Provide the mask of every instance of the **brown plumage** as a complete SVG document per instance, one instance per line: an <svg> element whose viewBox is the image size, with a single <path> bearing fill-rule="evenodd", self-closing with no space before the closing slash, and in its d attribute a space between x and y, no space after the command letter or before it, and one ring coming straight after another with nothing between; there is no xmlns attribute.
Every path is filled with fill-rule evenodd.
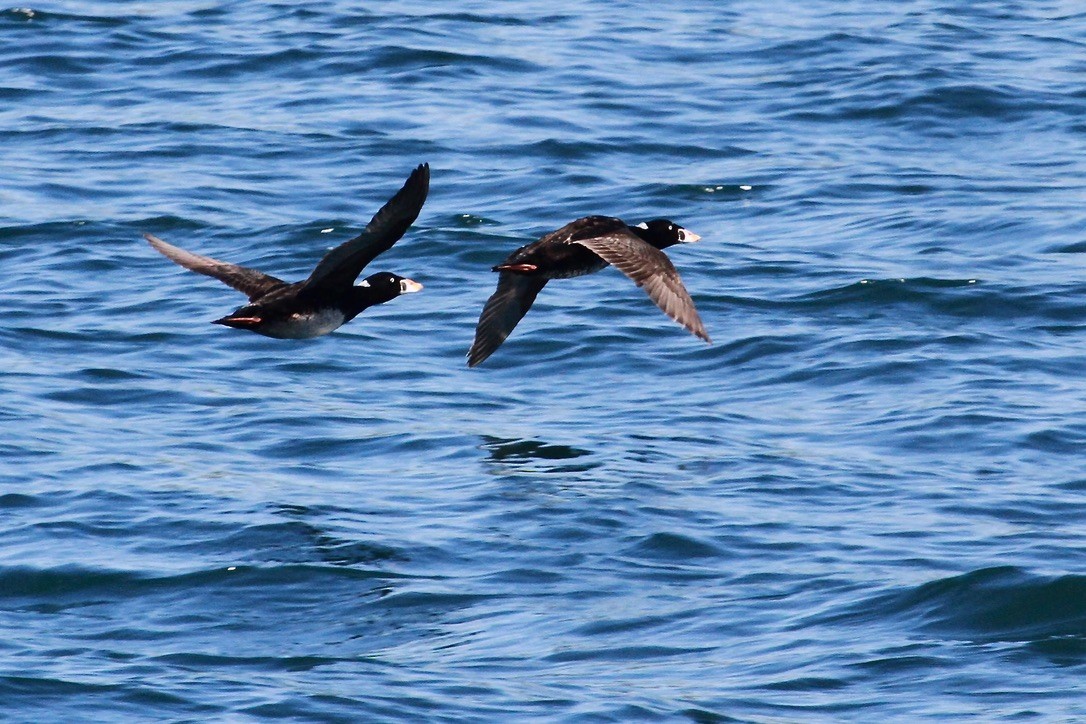
<svg viewBox="0 0 1086 724"><path fill-rule="evenodd" d="M659 219L630 227L618 218L591 216L577 220L515 251L493 270L500 272L497 289L487 302L479 319L474 342L468 354L468 365L473 367L481 363L499 347L531 307L536 297L549 280L586 275L612 265L640 286L663 312L707 343L711 341L692 301L676 269L662 249L678 243L697 241L700 237L667 220Z"/></svg>

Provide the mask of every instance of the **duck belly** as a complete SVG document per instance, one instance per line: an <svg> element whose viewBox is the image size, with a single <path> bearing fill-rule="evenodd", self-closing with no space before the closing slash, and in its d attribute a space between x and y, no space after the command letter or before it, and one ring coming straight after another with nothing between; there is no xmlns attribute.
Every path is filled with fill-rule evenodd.
<svg viewBox="0 0 1086 724"><path fill-rule="evenodd" d="M337 309L323 309L311 312L296 313L279 320L267 322L259 332L266 336L282 339L308 339L328 334L344 324L345 320L345 315Z"/></svg>

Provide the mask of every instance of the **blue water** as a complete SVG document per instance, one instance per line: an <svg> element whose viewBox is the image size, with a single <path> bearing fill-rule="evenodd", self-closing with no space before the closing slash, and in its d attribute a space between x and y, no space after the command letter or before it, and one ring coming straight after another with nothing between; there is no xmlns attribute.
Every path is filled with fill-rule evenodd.
<svg viewBox="0 0 1086 724"><path fill-rule="evenodd" d="M913 0L899 3L385 2L68 1L0 11L0 631L0 706L7 721L755 721L1072 720L1086 718L1086 17L1079 4ZM328 247L351 237L421 161L433 166L432 193L414 229L372 267L417 278L427 289L370 310L331 336L303 342L273 340L207 324L244 301L228 287L176 267L142 242L145 230L190 249L300 280ZM479 369L464 366L476 319L496 280L488 268L517 246L588 213L678 220L704 241L670 250L715 342L710 347L684 332L616 271L551 284L506 344Z"/></svg>

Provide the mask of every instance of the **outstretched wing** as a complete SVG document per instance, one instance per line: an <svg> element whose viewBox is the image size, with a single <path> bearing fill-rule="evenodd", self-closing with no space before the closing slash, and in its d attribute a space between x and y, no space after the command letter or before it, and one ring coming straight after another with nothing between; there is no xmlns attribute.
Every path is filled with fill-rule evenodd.
<svg viewBox="0 0 1086 724"><path fill-rule="evenodd" d="M528 276L506 272L501 272L496 290L486 303L479 319L473 344L468 354L468 366L473 367L484 361L501 345L518 323L530 309L537 295L547 282L545 278Z"/></svg>
<svg viewBox="0 0 1086 724"><path fill-rule="evenodd" d="M374 216L360 235L334 248L323 257L304 284L307 286L318 284L324 286L339 287L352 285L364 267L379 255L392 247L403 235L418 216L428 194L430 174L428 164L423 163L413 171L403 186Z"/></svg>
<svg viewBox="0 0 1086 724"><path fill-rule="evenodd" d="M572 242L582 245L615 267L645 290L654 303L666 314L699 338L711 342L691 298L674 266L666 254L629 232L624 231L576 241Z"/></svg>
<svg viewBox="0 0 1086 724"><path fill-rule="evenodd" d="M248 296L251 302L273 290L286 285L284 281L256 270L193 253L172 245L151 234L143 234L151 246L169 259L189 270L215 278Z"/></svg>

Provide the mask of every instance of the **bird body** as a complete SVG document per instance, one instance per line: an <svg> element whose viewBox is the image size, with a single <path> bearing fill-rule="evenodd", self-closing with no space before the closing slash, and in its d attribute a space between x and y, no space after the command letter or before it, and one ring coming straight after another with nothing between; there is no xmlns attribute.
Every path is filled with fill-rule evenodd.
<svg viewBox="0 0 1086 724"><path fill-rule="evenodd" d="M627 226L618 219L599 216L590 216L571 223L529 244L522 246L511 254L500 264L494 267L493 271L506 271L532 275L547 279L571 278L597 272L606 267L608 263L579 242L584 240L611 233L625 233Z"/></svg>
<svg viewBox="0 0 1086 724"><path fill-rule="evenodd" d="M292 311L281 316L271 315L264 311L265 316L246 316L240 312L213 322L238 329L250 329L268 337L283 339L309 339L327 334L343 325L347 321L343 313L332 307L299 311Z"/></svg>
<svg viewBox="0 0 1086 724"><path fill-rule="evenodd" d="M613 265L647 292L649 296L666 314L703 340L711 341L677 271L662 250L677 243L697 241L700 237L665 219L658 219L631 227L617 217L589 216L570 223L515 251L492 269L500 273L497 289L487 302L480 317L473 345L468 354L468 366L477 366L495 351L532 306L536 297L549 280L583 276Z"/></svg>
<svg viewBox="0 0 1086 724"><path fill-rule="evenodd" d="M182 267L215 278L247 295L250 303L213 323L282 339L304 339L324 335L347 323L368 307L387 302L402 294L421 290L422 284L388 272L373 274L358 284L354 283L364 267L400 239L417 217L427 196L429 185L429 166L423 163L414 170L400 191L377 212L361 234L329 251L305 281L290 283L256 270L193 253L172 245L150 234L144 235L152 247Z"/></svg>
<svg viewBox="0 0 1086 724"><path fill-rule="evenodd" d="M262 296L254 303L240 308L231 314L212 322L239 329L246 329L270 337L284 339L306 339L324 335L350 321L368 307L386 302L402 294L422 290L422 284L384 271L371 276L343 291L332 294L304 287L304 282L287 285Z"/></svg>

